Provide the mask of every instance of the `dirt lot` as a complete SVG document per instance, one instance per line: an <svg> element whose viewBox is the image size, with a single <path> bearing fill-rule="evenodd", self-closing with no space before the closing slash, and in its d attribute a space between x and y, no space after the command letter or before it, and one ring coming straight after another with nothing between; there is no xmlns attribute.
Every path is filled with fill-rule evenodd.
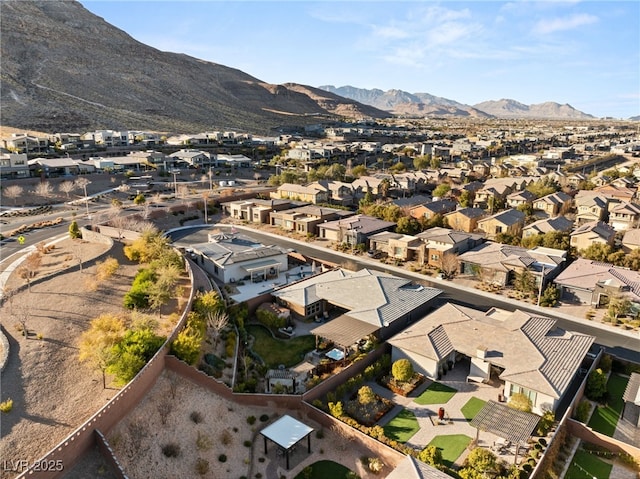
<svg viewBox="0 0 640 479"><path fill-rule="evenodd" d="M88 261L107 251L107 246L93 243L77 242L69 239L57 244L54 250L45 255L39 275L60 270L66 266L73 266L64 273L42 282L34 282L30 292L26 289L16 294L0 308L0 320L10 344L9 360L2 374L1 399L13 398L13 411L0 415L0 457L3 461L36 460L44 454L88 418L116 393L116 389L103 389L101 375L78 364L76 341L91 319L104 312L119 312L123 310L121 297L129 288L138 267L123 256L121 245L116 244L111 254L121 263L118 272L108 283L99 284L96 291L86 290L86 282L94 277L95 266L84 268L82 274L78 269L76 260L70 264L68 258L73 255L77 244L83 261ZM22 311L28 312L27 326L31 334L27 340L17 328L17 315ZM24 283L14 272L6 285L10 290ZM12 473L4 471L1 477L12 477Z"/></svg>

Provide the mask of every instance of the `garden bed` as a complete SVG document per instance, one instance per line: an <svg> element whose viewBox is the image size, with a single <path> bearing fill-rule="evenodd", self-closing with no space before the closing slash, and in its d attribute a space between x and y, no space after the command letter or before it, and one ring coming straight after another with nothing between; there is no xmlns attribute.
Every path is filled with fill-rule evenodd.
<svg viewBox="0 0 640 479"><path fill-rule="evenodd" d="M369 398L363 400L361 392L363 388L361 388L358 393L354 394L347 403L346 408L346 413L361 424L370 427L374 425L395 406L393 402L372 392Z"/></svg>
<svg viewBox="0 0 640 479"><path fill-rule="evenodd" d="M409 381L398 381L391 375L382 377L379 383L383 386L389 389L396 394L406 397L408 396L426 380L426 377L416 372Z"/></svg>

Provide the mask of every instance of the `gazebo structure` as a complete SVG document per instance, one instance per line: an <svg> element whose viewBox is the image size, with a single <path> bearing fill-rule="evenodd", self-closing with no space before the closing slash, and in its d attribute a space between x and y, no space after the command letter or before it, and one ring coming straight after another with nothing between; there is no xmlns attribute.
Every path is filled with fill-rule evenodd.
<svg viewBox="0 0 640 479"><path fill-rule="evenodd" d="M276 421L263 429L260 433L264 439L264 453L267 454L267 438L284 450L286 461L286 469L289 470L289 453L292 448L306 437L308 453L311 453L310 442L310 436L314 429L288 415L285 415Z"/></svg>
<svg viewBox="0 0 640 479"><path fill-rule="evenodd" d="M520 446L526 443L539 423L540 417L534 414L518 410L501 403L490 400L478 413L469 424L477 429L476 440L477 444L480 430L492 433L507 440L516 445L514 463L517 463L518 454Z"/></svg>

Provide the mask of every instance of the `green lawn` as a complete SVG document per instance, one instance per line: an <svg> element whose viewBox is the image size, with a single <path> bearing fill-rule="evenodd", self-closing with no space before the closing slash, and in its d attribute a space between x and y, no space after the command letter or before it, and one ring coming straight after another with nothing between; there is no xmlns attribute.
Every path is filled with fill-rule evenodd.
<svg viewBox="0 0 640 479"><path fill-rule="evenodd" d="M248 325L246 329L249 335L255 338L252 349L256 353L264 360L268 368L277 368L281 363L286 367L291 367L301 362L307 352L312 351L315 347L315 337L312 335L301 336L286 340L277 339L273 338L268 330L264 326L256 325Z"/></svg>
<svg viewBox="0 0 640 479"><path fill-rule="evenodd" d="M418 404L422 405L439 404L443 404L449 401L455 394L457 390L437 382L433 382L421 395L414 400Z"/></svg>
<svg viewBox="0 0 640 479"><path fill-rule="evenodd" d="M453 464L464 451L473 438L461 434L456 435L438 435L427 445L434 445L441 450L444 464L448 467L452 467Z"/></svg>
<svg viewBox="0 0 640 479"><path fill-rule="evenodd" d="M417 420L413 412L405 408L394 418L384 426L384 430L385 436L401 443L406 443L420 428Z"/></svg>
<svg viewBox="0 0 640 479"><path fill-rule="evenodd" d="M574 456L570 466L565 476L567 479L572 478L579 479L583 478L588 479L594 478L603 479L608 479L613 465L607 463L600 459L595 455L589 453L579 448Z"/></svg>
<svg viewBox="0 0 640 479"><path fill-rule="evenodd" d="M329 478L334 479L347 479L350 471L349 469L342 465L332 461L325 460L316 462L304 469L297 475L296 474L295 479L325 479ZM312 472L308 475L304 472L310 467Z"/></svg>
<svg viewBox="0 0 640 479"><path fill-rule="evenodd" d="M629 379L615 374L611 374L607 383L608 399L608 404L605 406L597 406L592 415L589 421L588 426L594 430L609 436L613 436L617 425L618 420L622 412L624 405L622 397Z"/></svg>
<svg viewBox="0 0 640 479"><path fill-rule="evenodd" d="M485 405L486 401L480 399L475 397L470 398L466 404L461 408L461 412L467 421L471 421Z"/></svg>

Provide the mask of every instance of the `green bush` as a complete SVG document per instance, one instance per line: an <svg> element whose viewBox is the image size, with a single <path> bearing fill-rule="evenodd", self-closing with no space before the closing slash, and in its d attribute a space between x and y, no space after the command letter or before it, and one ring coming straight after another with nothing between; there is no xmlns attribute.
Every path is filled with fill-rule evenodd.
<svg viewBox="0 0 640 479"><path fill-rule="evenodd" d="M581 400L574 412L574 417L578 422L586 423L589 419L590 414L591 410L591 403L587 400Z"/></svg>
<svg viewBox="0 0 640 479"><path fill-rule="evenodd" d="M124 306L129 309L144 309L149 307L149 291L157 279L155 273L149 269L140 269L133 280L130 290L124 295Z"/></svg>
<svg viewBox="0 0 640 479"><path fill-rule="evenodd" d="M76 221L75 220L70 223L68 231L69 232L69 236L73 239L81 238L82 235L79 227Z"/></svg>
<svg viewBox="0 0 640 479"><path fill-rule="evenodd" d="M261 422L267 422L269 420L269 416L266 414L262 414L259 419L260 419Z"/></svg>
<svg viewBox="0 0 640 479"><path fill-rule="evenodd" d="M4 413L8 413L11 412L13 405L13 400L9 398L9 399L6 400L0 403L0 412Z"/></svg>
<svg viewBox="0 0 640 479"><path fill-rule="evenodd" d="M247 418L247 422L250 426L251 425L255 424L256 420L256 417L252 415L248 417Z"/></svg>
<svg viewBox="0 0 640 479"><path fill-rule="evenodd" d="M110 374L114 375L118 384L125 384L135 377L136 375L161 347L166 338L155 334L149 327L140 329L128 330L119 341L111 349L111 357L115 358L109 365L106 371Z"/></svg>
<svg viewBox="0 0 640 479"><path fill-rule="evenodd" d="M165 444L162 448L162 451L165 456L169 458L175 458L179 456L181 452L181 447L177 444L172 442L172 443Z"/></svg>
<svg viewBox="0 0 640 479"><path fill-rule="evenodd" d="M201 413L197 411L192 411L190 414L190 419L196 424L203 422L203 417Z"/></svg>
<svg viewBox="0 0 640 479"><path fill-rule="evenodd" d="M586 386L585 391L585 395L590 399L596 401L600 400L606 396L607 390L607 377L602 369L598 368L590 373L588 377Z"/></svg>
<svg viewBox="0 0 640 479"><path fill-rule="evenodd" d="M287 318L280 317L276 314L270 311L263 309L258 309L256 312L256 317L262 324L271 329L275 329L280 328L286 326L287 322Z"/></svg>
<svg viewBox="0 0 640 479"><path fill-rule="evenodd" d="M226 462L227 460L227 456L224 454L222 454L218 456L218 460L222 463Z"/></svg>
<svg viewBox="0 0 640 479"><path fill-rule="evenodd" d="M393 363L392 368L392 374L395 379L400 382L404 382L409 381L412 377L414 373L413 365L411 363L408 359L399 359Z"/></svg>

